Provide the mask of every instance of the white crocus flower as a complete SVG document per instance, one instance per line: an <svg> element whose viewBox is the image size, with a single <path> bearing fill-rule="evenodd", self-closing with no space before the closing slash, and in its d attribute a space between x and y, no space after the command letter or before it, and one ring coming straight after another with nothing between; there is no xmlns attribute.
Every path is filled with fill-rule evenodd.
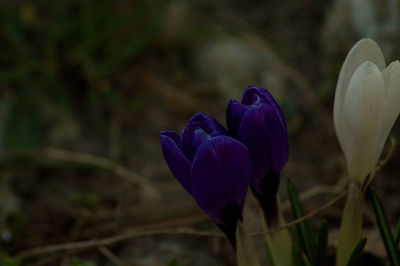
<svg viewBox="0 0 400 266"><path fill-rule="evenodd" d="M365 182L367 176L374 173L377 162L381 154L387 138L400 112L400 65L399 61L392 62L386 69L382 52L376 43L370 39L362 39L354 45L348 54L341 69L336 89L334 104L334 124L340 145L345 155L350 181L354 181L361 185Z"/></svg>

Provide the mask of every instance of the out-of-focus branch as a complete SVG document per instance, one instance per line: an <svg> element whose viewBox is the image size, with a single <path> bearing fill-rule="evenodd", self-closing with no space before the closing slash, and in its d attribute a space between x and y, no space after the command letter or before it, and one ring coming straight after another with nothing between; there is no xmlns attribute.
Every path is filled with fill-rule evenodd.
<svg viewBox="0 0 400 266"><path fill-rule="evenodd" d="M288 223L283 226L278 227L265 231L251 234L252 236L256 236L268 234L282 230L291 227L312 217L321 211L331 206L340 200L347 194L347 190L341 193L330 201L324 205L320 207L300 218Z"/></svg>
<svg viewBox="0 0 400 266"><path fill-rule="evenodd" d="M110 250L106 247L105 246L102 246L98 247L98 250L113 263L117 266L128 266L129 264L123 261L118 257Z"/></svg>
<svg viewBox="0 0 400 266"><path fill-rule="evenodd" d="M334 185L335 186L325 185L320 185L311 188L299 194L299 198L303 201L318 195L325 194L338 194L343 188L342 186ZM287 201L283 202L281 206L282 209L286 209L290 207L290 203L288 199Z"/></svg>
<svg viewBox="0 0 400 266"><path fill-rule="evenodd" d="M225 235L220 232L212 231L201 231L188 228L178 228L174 229L168 228L162 229L152 229L146 230L140 229L130 230L118 235L101 239L67 243L63 244L40 247L29 250L20 253L15 257L22 259L39 255L60 251L84 249L96 247L106 246L130 239L141 237L159 235L189 235L199 237L222 237ZM341 199L348 191L344 191L336 197L324 205L306 215L283 226L260 232L252 233L251 236L258 236L272 233L295 225L315 215L322 210L331 206Z"/></svg>
<svg viewBox="0 0 400 266"><path fill-rule="evenodd" d="M76 163L90 166L109 171L115 175L139 187L146 196L155 197L157 194L155 188L150 183L150 182L143 177L127 169L114 161L101 157L90 154L72 151L70 151L52 148L41 148L43 149L31 150L23 150L3 152L0 153L0 160L3 161L10 159L30 159L34 161L43 160L54 160L62 162Z"/></svg>
<svg viewBox="0 0 400 266"><path fill-rule="evenodd" d="M203 236L207 237L214 236L221 237L224 235L219 232L206 231L202 231L185 228L179 228L175 229L159 229L143 231L139 231L135 230L111 237L97 240L92 240L53 245L35 248L30 250L19 253L16 257L19 259L22 259L43 254L51 253L56 252L68 250L73 250L84 249L102 246L106 246L129 239L140 237L159 235L182 235Z"/></svg>

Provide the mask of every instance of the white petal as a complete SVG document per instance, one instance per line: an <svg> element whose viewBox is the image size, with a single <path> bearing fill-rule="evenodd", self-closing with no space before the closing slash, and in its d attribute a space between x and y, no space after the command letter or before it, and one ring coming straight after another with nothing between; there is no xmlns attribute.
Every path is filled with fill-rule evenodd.
<svg viewBox="0 0 400 266"><path fill-rule="evenodd" d="M344 146L343 141L343 131L340 119L342 115L344 98L351 78L356 70L363 62L368 61L373 63L382 71L385 67L385 63L383 55L381 50L377 44L373 40L369 39L362 39L355 44L349 52L341 68L336 88L334 103L334 124L337 136L343 151Z"/></svg>
<svg viewBox="0 0 400 266"><path fill-rule="evenodd" d="M384 107L382 115L382 122L381 129L379 137L378 147L376 156L378 160L383 150L384 145L389 134L400 112L400 61L395 61L390 64L382 73L385 82L386 90L386 95L384 103Z"/></svg>
<svg viewBox="0 0 400 266"><path fill-rule="evenodd" d="M376 163L376 149L378 141L381 123L385 93L384 81L381 73L377 66L371 62L367 61L360 66L354 73L349 83L349 86L345 96L341 123L343 131L343 143L350 179L356 181L362 184L369 173L374 170Z"/></svg>

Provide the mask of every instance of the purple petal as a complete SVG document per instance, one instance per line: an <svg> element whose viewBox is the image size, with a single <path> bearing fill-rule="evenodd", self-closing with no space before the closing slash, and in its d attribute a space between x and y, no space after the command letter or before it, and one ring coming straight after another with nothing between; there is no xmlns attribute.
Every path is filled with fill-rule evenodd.
<svg viewBox="0 0 400 266"><path fill-rule="evenodd" d="M231 212L226 213L226 210L234 208L233 206L240 210L239 214L241 215L247 190L251 176L251 160L247 148L240 142L228 136L220 136L204 143L198 150L194 160L191 175L192 189L193 195L201 209L211 216L219 224L236 223L240 216L236 213L235 217L231 217Z"/></svg>
<svg viewBox="0 0 400 266"><path fill-rule="evenodd" d="M237 136L237 133L243 116L248 109L248 107L242 104L235 100L230 100L228 104L226 116L227 124L228 128L232 134L233 136Z"/></svg>
<svg viewBox="0 0 400 266"><path fill-rule="evenodd" d="M199 146L211 136L207 135L213 132L206 126L198 122L190 122L184 129L182 135L182 139L181 144L183 152L188 159L188 160L192 162Z"/></svg>
<svg viewBox="0 0 400 266"><path fill-rule="evenodd" d="M252 184L257 186L261 181L269 172L273 172L279 174L281 170L288 160L289 149L286 128L283 128L279 118L272 107L266 104L259 106L253 106L247 111L242 120L238 133L238 139L247 146L253 162L253 173Z"/></svg>
<svg viewBox="0 0 400 266"><path fill-rule="evenodd" d="M283 112L278 104L273 97L266 89L254 86L249 86L243 94L242 103L246 105L250 105L259 97L260 100L264 103L271 106L279 117L280 117L280 122L282 127L286 129L286 123L285 121Z"/></svg>
<svg viewBox="0 0 400 266"><path fill-rule="evenodd" d="M180 136L174 132L170 131L163 131L160 135L160 139L162 151L168 166L175 177L186 190L191 194L192 194L191 182L190 178L191 164L189 160L185 156L178 145L180 141Z"/></svg>
<svg viewBox="0 0 400 266"><path fill-rule="evenodd" d="M164 130L166 131L162 131L161 130L160 135L166 136L172 139L180 149L181 147L181 136L175 132L171 130Z"/></svg>
<svg viewBox="0 0 400 266"><path fill-rule="evenodd" d="M260 93L260 89L257 87L253 86L249 86L245 91L243 95L241 103L249 106L250 105L251 105L258 101L264 101L264 99L261 99Z"/></svg>
<svg viewBox="0 0 400 266"><path fill-rule="evenodd" d="M269 112L263 110L267 109L271 109L266 106L261 108L253 106L248 111L243 118L241 125L238 132L238 138L248 149L252 159L253 163L253 174L252 183L258 181L266 175L270 168L270 162L269 158L271 153L269 149L268 132L264 117L265 116L264 112Z"/></svg>
<svg viewBox="0 0 400 266"><path fill-rule="evenodd" d="M226 129L215 119L211 117L204 114L204 113L198 112L200 113L197 113L190 118L188 123L197 122L203 125L203 126L207 126L209 128L214 132L216 132L217 133L212 135L215 135L226 134Z"/></svg>
<svg viewBox="0 0 400 266"><path fill-rule="evenodd" d="M261 97L262 101L272 105L278 105L273 97L266 89L254 86L249 86L245 91L243 95L242 102L243 104L250 105L255 100L255 96L257 96Z"/></svg>

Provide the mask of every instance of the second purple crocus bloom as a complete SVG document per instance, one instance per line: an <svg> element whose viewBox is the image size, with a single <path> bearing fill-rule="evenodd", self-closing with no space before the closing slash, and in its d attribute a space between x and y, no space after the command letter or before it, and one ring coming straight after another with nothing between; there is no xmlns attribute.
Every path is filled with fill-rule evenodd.
<svg viewBox="0 0 400 266"><path fill-rule="evenodd" d="M252 164L248 150L245 145L228 135L228 131L216 120L202 113L197 113L191 117L181 136L173 131L162 131L160 135L162 151L166 161L172 173L185 189L193 196L200 208L206 212L216 223L226 235L231 243L235 247L235 233L238 220L242 218L242 214L247 190L250 182L252 168Z"/></svg>
<svg viewBox="0 0 400 266"><path fill-rule="evenodd" d="M241 103L235 100L231 100L228 105L227 112L227 125L231 135L247 146L250 153L253 165L253 171L250 185L253 193L260 203L263 209L268 225L274 225L277 217L277 208L276 195L278 190L281 170L288 161L289 149L287 130L283 112L270 93L264 88L254 87L248 87L244 93Z"/></svg>

